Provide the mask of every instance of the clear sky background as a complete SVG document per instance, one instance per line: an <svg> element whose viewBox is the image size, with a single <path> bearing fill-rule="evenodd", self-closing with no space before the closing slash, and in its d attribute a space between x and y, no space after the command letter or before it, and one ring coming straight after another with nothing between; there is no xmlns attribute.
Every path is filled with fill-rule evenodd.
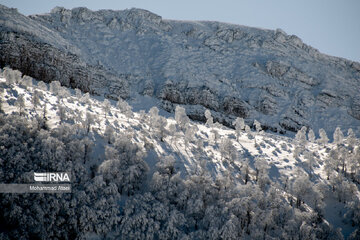
<svg viewBox="0 0 360 240"><path fill-rule="evenodd" d="M269 29L273 29L280 28L289 34L294 34L301 38L304 42L318 49L322 52L330 55L342 57L360 62L360 0L246 0L223 0L219 1L211 0L183 0L179 1L169 0L49 0L0 0L0 3L8 7L13 7L17 8L19 12L26 15L46 13L56 6L62 6L70 9L76 7L84 6L92 10L105 9L121 10L134 7L150 10L166 19L193 20L211 20L264 28Z"/></svg>

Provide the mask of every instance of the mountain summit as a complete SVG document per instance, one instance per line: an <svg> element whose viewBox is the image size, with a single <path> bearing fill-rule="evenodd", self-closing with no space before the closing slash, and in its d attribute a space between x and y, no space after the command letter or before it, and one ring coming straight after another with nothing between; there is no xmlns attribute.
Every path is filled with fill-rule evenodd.
<svg viewBox="0 0 360 240"><path fill-rule="evenodd" d="M8 66L21 71L25 74L46 82L57 80L63 85L100 95L113 99L125 98L132 102L142 95L150 96L157 105L170 112L174 111L176 105L182 105L190 117L196 120L205 120L204 111L209 108L215 120L229 126L236 117L242 117L250 126L256 118L264 128L277 132L291 134L304 126L317 130L323 127L330 135L338 125L343 129L352 128L360 136L360 63L326 55L305 44L296 36L287 34L281 30L267 30L217 22L205 21L183 21L165 20L153 13L140 9L132 9L120 11L107 10L93 11L86 8L75 8L71 10L56 6L49 14L29 16L22 15L15 10L0 5L0 67Z"/></svg>

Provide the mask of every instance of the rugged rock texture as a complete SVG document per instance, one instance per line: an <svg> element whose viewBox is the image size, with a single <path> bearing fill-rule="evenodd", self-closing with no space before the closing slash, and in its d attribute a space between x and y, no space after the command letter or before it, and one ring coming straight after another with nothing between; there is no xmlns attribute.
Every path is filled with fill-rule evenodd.
<svg viewBox="0 0 360 240"><path fill-rule="evenodd" d="M173 111L176 104L183 104L193 119L204 120L203 112L207 108L211 110L216 120L229 125L236 116L244 117L250 126L255 118L259 120L264 128L279 132L296 131L304 125L316 130L323 128L330 133L338 126L342 128L354 128L359 136L360 116L360 64L343 59L328 56L305 44L298 37L288 35L281 30L272 31L216 22L189 22L165 20L149 11L138 9L119 11L103 10L94 12L84 8L76 8L71 10L56 8L49 14L26 17L1 5L0 10L0 46L1 66L9 65L43 81L59 80L63 84L112 98L125 97L135 98L137 93L157 98L166 111Z"/></svg>
<svg viewBox="0 0 360 240"><path fill-rule="evenodd" d="M63 85L69 87L78 88L85 92L89 92L93 94L101 95L105 95L110 98L117 99L119 96L125 98L129 97L129 88L128 81L103 68L105 67L98 65L91 65L80 59L78 55L62 50L47 42L37 36L37 32L33 33L15 31L7 26L9 22L3 20L4 26L0 26L0 42L1 46L0 55L0 66L7 66L19 70L24 74L41 80L45 82L58 81ZM13 14L17 15L17 11L11 10Z"/></svg>

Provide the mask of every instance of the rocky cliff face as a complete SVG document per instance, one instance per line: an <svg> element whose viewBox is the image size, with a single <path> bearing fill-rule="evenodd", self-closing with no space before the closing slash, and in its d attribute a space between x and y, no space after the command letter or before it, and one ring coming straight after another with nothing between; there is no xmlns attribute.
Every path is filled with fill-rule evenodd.
<svg viewBox="0 0 360 240"><path fill-rule="evenodd" d="M94 12L84 8L71 9L56 8L49 14L26 17L3 6L0 9L0 46L1 66L9 65L29 75L45 81L58 80L63 84L113 98L122 97L134 98L138 93L156 98L164 109L171 112L177 103L185 106L189 115L194 119L203 120L205 108L210 109L216 120L229 125L236 116L243 117L250 123L255 119L259 120L264 127L279 132L296 131L302 126L307 126L317 130L322 127L330 133L338 126L357 129L360 125L360 63L323 55L313 48L305 44L297 36L290 36L280 30L273 31L215 22L189 22L165 20L153 13L139 9L119 11L103 10Z"/></svg>

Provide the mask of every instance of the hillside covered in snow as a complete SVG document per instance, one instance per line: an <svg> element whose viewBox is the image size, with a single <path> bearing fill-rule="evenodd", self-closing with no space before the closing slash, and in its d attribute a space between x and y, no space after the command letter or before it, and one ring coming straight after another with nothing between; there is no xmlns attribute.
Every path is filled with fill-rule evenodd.
<svg viewBox="0 0 360 240"><path fill-rule="evenodd" d="M31 180L33 172L44 170L53 171L69 171L74 177L71 194L0 194L0 239L7 239L165 239L343 239L359 239L360 213L360 153L359 140L351 129L336 129L330 142L325 131L321 128L317 139L312 129L303 128L292 138L262 131L260 122L254 121L253 131L239 116L233 123L233 129L214 122L211 111L205 113L206 123L191 121L182 106L177 106L173 115L154 106L145 111L135 109L141 106L152 105L153 100L151 96L138 97L138 102L132 106L122 99L116 101L64 87L57 80L47 84L5 67L0 73L0 183L19 183Z"/></svg>
<svg viewBox="0 0 360 240"><path fill-rule="evenodd" d="M232 127L232 122L238 117L244 118L246 123L254 129L253 123L256 118L264 129L292 136L304 126L314 129L316 135L322 127L330 137L338 125L342 129L352 128L357 136L360 136L360 63L322 54L293 35L288 35L281 30L267 30L217 22L176 21L163 19L159 16L146 10L134 9L120 11L106 10L94 11L84 8L77 8L70 10L58 7L48 14L29 16L23 16L13 9L0 5L0 65L17 69L27 75L46 82L58 81L64 86L74 88L113 100L122 98L135 103L141 100L145 96L162 109L172 114L178 104L184 107L188 116L194 120L206 121L205 110L209 109L215 121Z"/></svg>

